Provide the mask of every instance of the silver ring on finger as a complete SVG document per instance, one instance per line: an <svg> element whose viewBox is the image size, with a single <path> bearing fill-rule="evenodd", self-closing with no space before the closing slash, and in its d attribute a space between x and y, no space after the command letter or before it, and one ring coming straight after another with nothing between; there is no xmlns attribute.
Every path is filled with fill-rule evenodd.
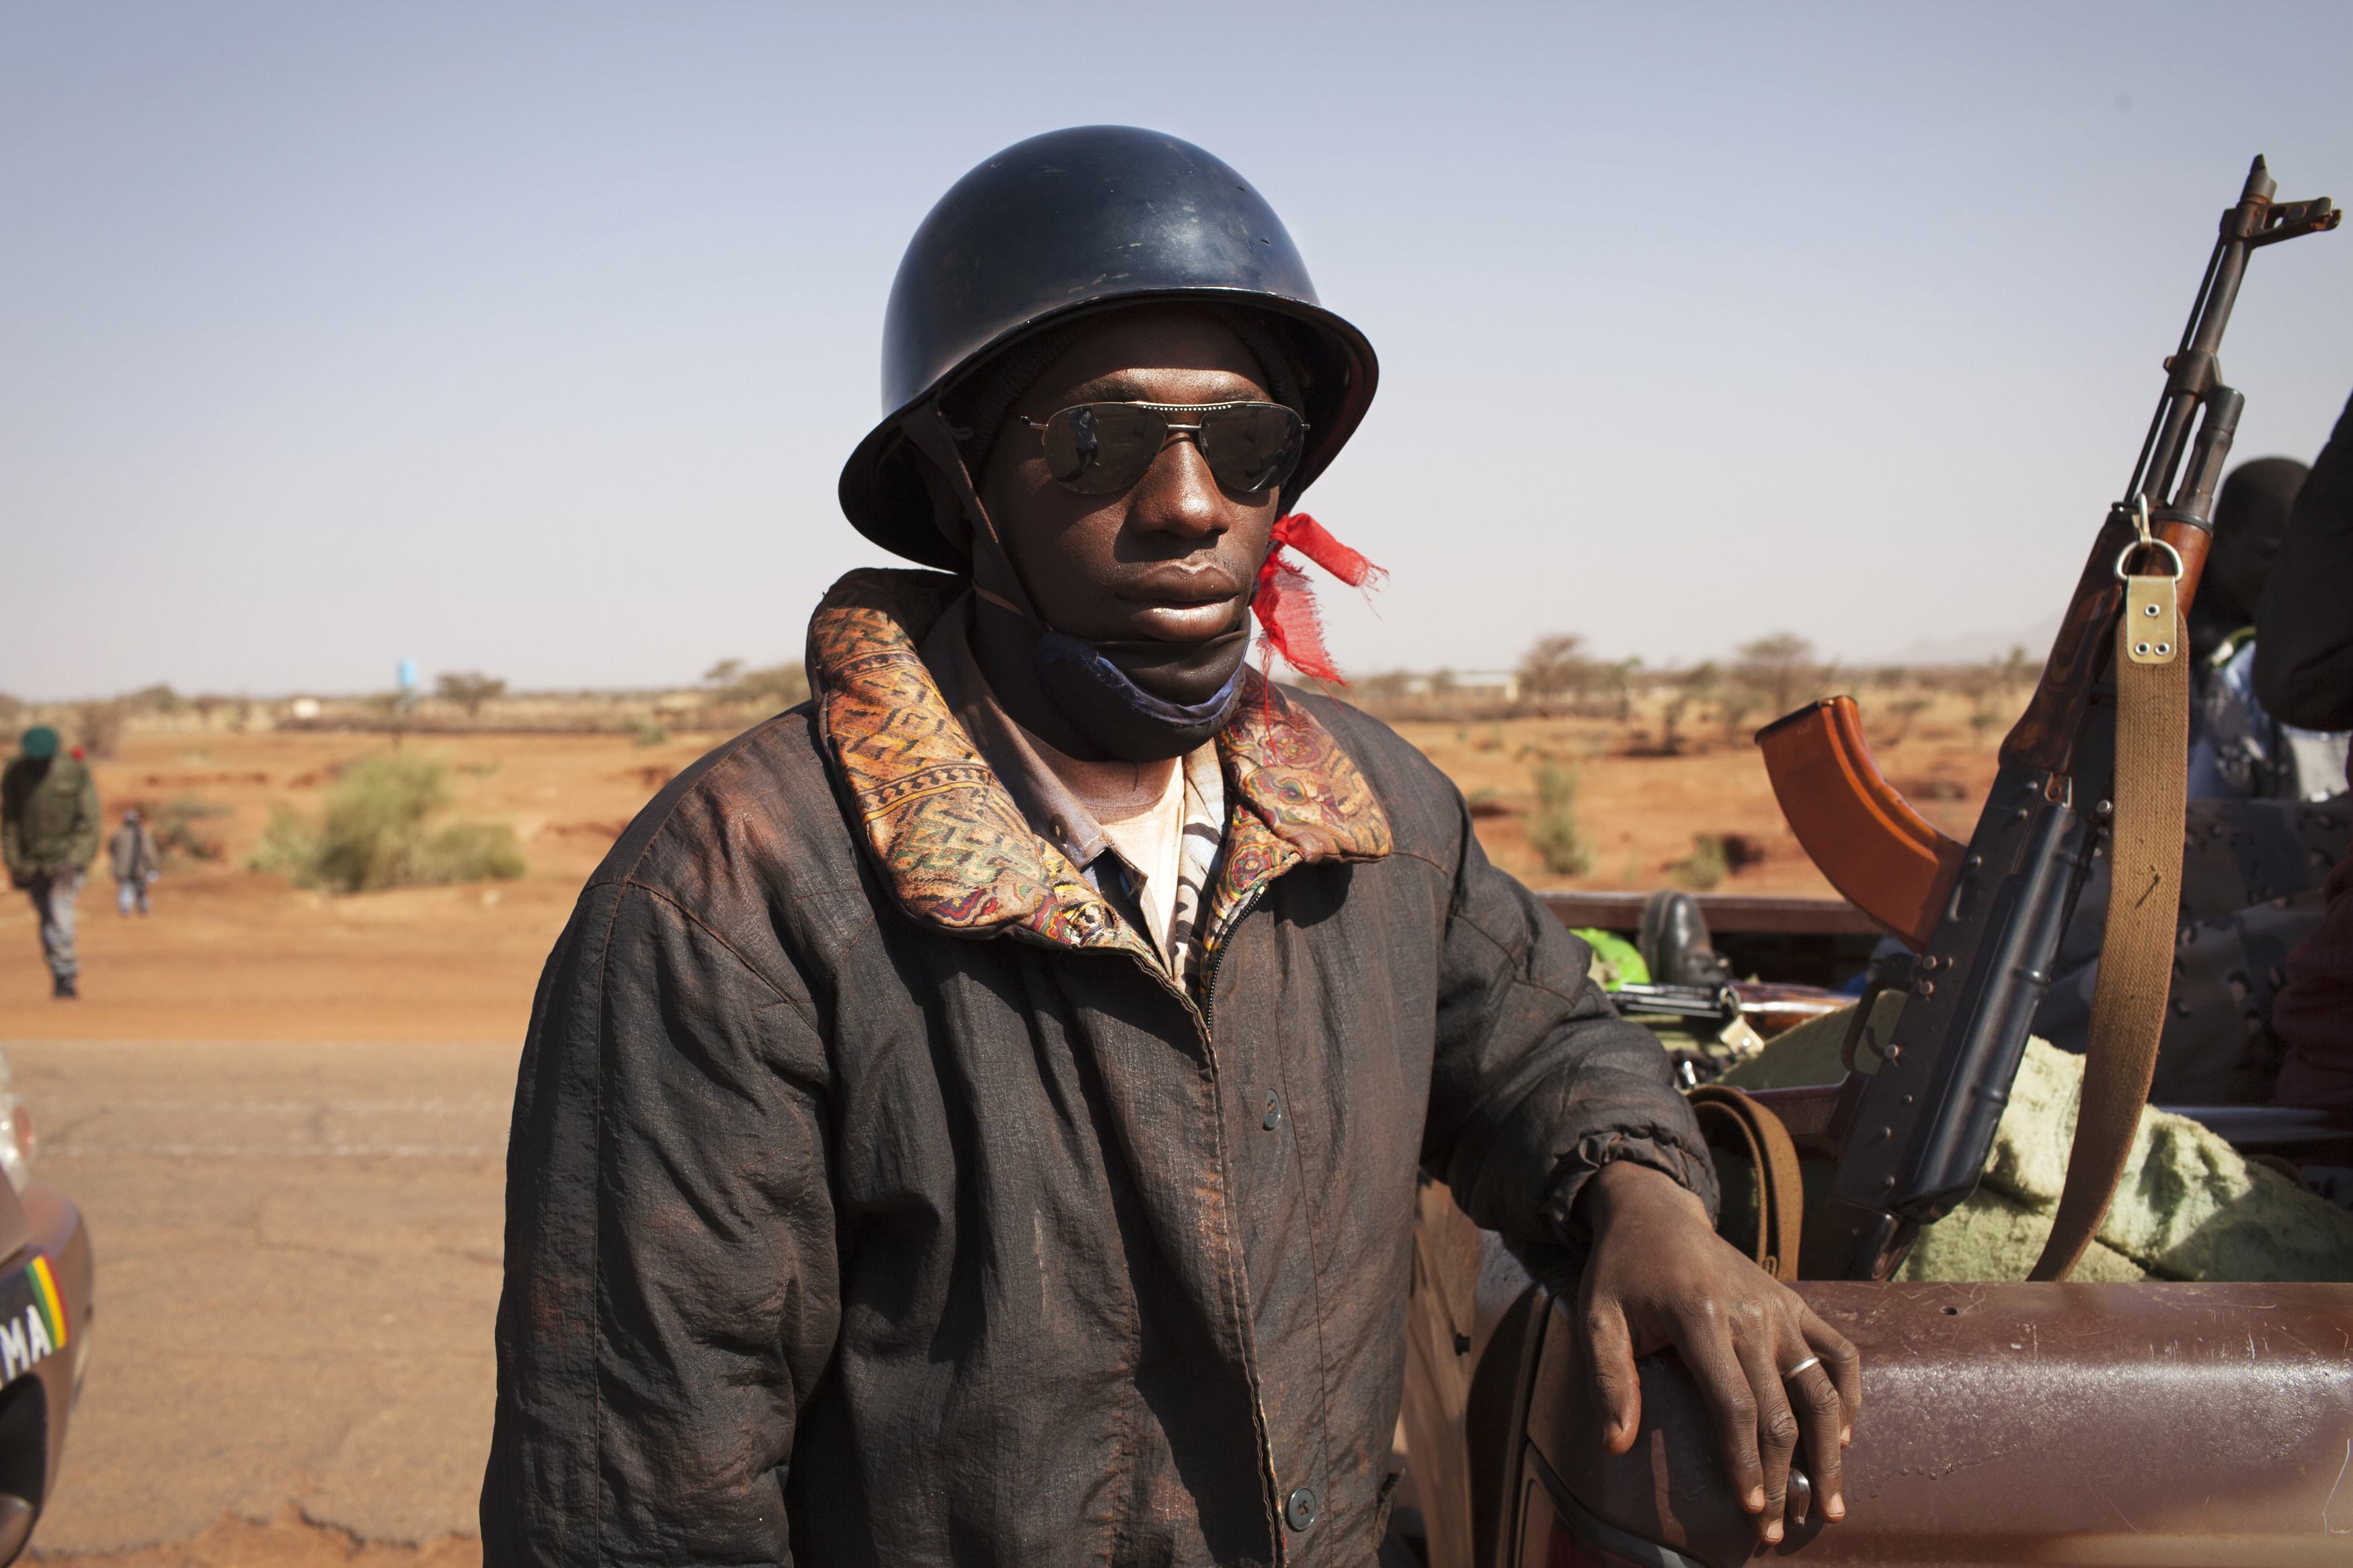
<svg viewBox="0 0 2353 1568"><path fill-rule="evenodd" d="M1782 1379L1785 1383L1793 1380L1808 1369L1820 1365L1820 1356L1813 1355L1781 1373Z"/></svg>

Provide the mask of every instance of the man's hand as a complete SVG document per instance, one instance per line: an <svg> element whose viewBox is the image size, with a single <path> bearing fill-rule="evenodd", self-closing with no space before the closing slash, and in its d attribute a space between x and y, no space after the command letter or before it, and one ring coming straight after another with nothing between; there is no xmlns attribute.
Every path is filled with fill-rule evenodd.
<svg viewBox="0 0 2353 1568"><path fill-rule="evenodd" d="M1732 1483L1767 1543L1781 1540L1788 1479L1796 1441L1803 1435L1816 1498L1827 1521L1844 1518L1840 1460L1860 1404L1859 1362L1854 1348L1786 1288L1715 1235L1700 1200L1661 1173L1620 1160L1602 1168L1582 1196L1595 1242L1579 1289L1579 1311L1609 1453L1625 1453L1636 1440L1642 1413L1635 1357L1671 1346L1678 1352L1712 1408Z"/></svg>

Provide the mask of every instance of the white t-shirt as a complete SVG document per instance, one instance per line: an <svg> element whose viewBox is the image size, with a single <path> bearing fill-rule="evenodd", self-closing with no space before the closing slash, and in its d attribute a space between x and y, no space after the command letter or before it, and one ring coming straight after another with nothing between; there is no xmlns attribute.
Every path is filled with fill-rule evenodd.
<svg viewBox="0 0 2353 1568"><path fill-rule="evenodd" d="M1139 764L1117 761L1096 763L1070 758L1031 734L1028 738L1042 762L1095 816L1110 847L1142 880L1136 891L1154 946L1166 954L1181 876L1186 809L1185 770L1179 758Z"/></svg>

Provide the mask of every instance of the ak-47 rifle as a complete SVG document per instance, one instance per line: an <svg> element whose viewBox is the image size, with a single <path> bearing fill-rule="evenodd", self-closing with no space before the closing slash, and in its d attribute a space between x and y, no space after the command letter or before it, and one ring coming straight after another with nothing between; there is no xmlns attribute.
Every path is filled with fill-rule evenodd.
<svg viewBox="0 0 2353 1568"><path fill-rule="evenodd" d="M2278 204L2263 159L2256 158L2237 204L2228 208L2130 483L2100 530L2030 706L2005 741L1989 797L1966 847L1928 825L1880 774L1862 739L1855 703L1840 696L1781 718L1757 735L1780 806L1801 844L1837 889L1917 952L1906 998L1874 1075L1852 1074L1834 1094L1778 1107L1799 1141L1839 1151L1830 1201L1807 1237L1809 1276L1884 1279L1921 1226L1947 1214L1974 1189L1988 1156L2055 952L2113 806L2116 762L2115 628L2125 599L2124 563L2154 542L2179 556L2179 606L2187 614L2211 540L2211 506L2244 400L2221 382L2216 353L2253 249L2337 226L2340 214L2327 199Z"/></svg>

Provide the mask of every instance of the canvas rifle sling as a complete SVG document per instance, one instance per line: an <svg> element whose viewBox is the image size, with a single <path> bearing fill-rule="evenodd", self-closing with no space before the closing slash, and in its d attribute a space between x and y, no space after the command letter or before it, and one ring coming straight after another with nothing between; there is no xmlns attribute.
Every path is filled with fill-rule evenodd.
<svg viewBox="0 0 2353 1568"><path fill-rule="evenodd" d="M2063 1279L2076 1264L2107 1211L2135 1142L2151 1083L2168 997L2182 876L2189 694L2188 665L2174 577L2130 575L2116 647L2116 710L2111 880L2074 1138L2056 1215L2043 1252L2028 1278L2042 1281Z"/></svg>
<svg viewBox="0 0 2353 1568"><path fill-rule="evenodd" d="M1800 1160L1791 1137L1776 1113L1734 1087L1713 1083L1690 1089L1686 1097L1710 1142L1723 1142L1748 1159L1756 1172L1757 1186L1757 1235L1750 1257L1768 1275L1786 1281L1797 1279L1804 1201Z"/></svg>

